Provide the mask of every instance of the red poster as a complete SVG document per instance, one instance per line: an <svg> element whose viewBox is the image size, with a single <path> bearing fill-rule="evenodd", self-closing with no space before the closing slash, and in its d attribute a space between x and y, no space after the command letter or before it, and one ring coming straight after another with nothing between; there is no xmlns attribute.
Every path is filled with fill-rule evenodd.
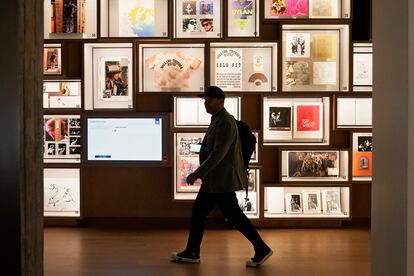
<svg viewBox="0 0 414 276"><path fill-rule="evenodd" d="M320 131L320 106L318 105L298 105L297 108L296 112L297 116L297 131Z"/></svg>

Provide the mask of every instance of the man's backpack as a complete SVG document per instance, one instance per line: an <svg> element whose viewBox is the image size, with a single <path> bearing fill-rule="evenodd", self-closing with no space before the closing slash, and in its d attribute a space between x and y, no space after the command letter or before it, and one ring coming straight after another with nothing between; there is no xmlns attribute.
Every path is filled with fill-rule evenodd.
<svg viewBox="0 0 414 276"><path fill-rule="evenodd" d="M240 137L244 166L247 172L252 155L255 150L257 141L255 136L252 132L247 124L241 121L235 119Z"/></svg>

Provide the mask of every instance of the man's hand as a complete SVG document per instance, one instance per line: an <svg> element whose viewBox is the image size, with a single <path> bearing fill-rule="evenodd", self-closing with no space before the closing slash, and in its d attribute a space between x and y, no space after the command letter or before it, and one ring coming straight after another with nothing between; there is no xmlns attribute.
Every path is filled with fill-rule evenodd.
<svg viewBox="0 0 414 276"><path fill-rule="evenodd" d="M188 185L193 185L194 183L197 179L197 177L195 177L193 173L187 176L187 180L186 180Z"/></svg>

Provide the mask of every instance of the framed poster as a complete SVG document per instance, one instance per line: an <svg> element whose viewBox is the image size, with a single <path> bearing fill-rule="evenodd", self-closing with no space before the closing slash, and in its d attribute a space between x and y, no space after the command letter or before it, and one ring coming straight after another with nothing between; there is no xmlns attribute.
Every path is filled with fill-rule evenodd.
<svg viewBox="0 0 414 276"><path fill-rule="evenodd" d="M100 0L101 22L101 37L167 37L168 35L168 12L168 0Z"/></svg>
<svg viewBox="0 0 414 276"><path fill-rule="evenodd" d="M47 109L48 108L81 108L81 80L48 80L43 82L43 108Z"/></svg>
<svg viewBox="0 0 414 276"><path fill-rule="evenodd" d="M222 28L221 7L222 3L221 0L174 0L174 38L215 38L222 37Z"/></svg>
<svg viewBox="0 0 414 276"><path fill-rule="evenodd" d="M44 0L44 39L68 39L97 38L97 0Z"/></svg>
<svg viewBox="0 0 414 276"><path fill-rule="evenodd" d="M44 217L80 217L80 169L76 168L66 169L54 169L48 168L44 170Z"/></svg>
<svg viewBox="0 0 414 276"><path fill-rule="evenodd" d="M259 199L260 183L260 170L255 168L249 169L248 182L248 192L246 196L246 190L236 191L237 198L240 209L245 213L247 217L252 218L259 218L259 206L260 206L259 202L260 198Z"/></svg>
<svg viewBox="0 0 414 276"><path fill-rule="evenodd" d="M372 141L372 133L353 133L353 137L352 156L352 172L353 180L368 180L368 181L372 179L372 150L373 146Z"/></svg>
<svg viewBox="0 0 414 276"><path fill-rule="evenodd" d="M258 44L246 43L212 43L210 50L210 83L219 87L225 91L247 91L251 92L258 91L271 92L277 90L277 43L262 43Z"/></svg>
<svg viewBox="0 0 414 276"><path fill-rule="evenodd" d="M277 98L265 97L263 101L263 141L265 145L276 144L329 144L329 97L319 98Z"/></svg>
<svg viewBox="0 0 414 276"><path fill-rule="evenodd" d="M323 213L328 214L337 214L341 213L341 192L339 188L333 188L335 189L330 189L322 190L322 201Z"/></svg>
<svg viewBox="0 0 414 276"><path fill-rule="evenodd" d="M260 35L259 28L259 0L228 0L227 5L228 14L227 12L228 25L227 36L230 37L257 37Z"/></svg>
<svg viewBox="0 0 414 276"><path fill-rule="evenodd" d="M84 53L85 71L84 69L85 91L85 109L111 109L122 108L133 109L133 65L132 44L127 43L123 44L102 44L85 44Z"/></svg>
<svg viewBox="0 0 414 276"><path fill-rule="evenodd" d="M199 190L202 183L201 179L198 179L192 186L188 185L186 181L188 175L195 171L199 166L199 154L201 146L205 133L176 133L174 137L175 139L175 152L174 164L175 178L174 199L194 199Z"/></svg>
<svg viewBox="0 0 414 276"><path fill-rule="evenodd" d="M303 212L306 214L315 214L320 213L322 212L321 191L319 190L304 190L303 193Z"/></svg>
<svg viewBox="0 0 414 276"><path fill-rule="evenodd" d="M61 44L45 44L44 46L43 59L43 74L46 75L61 75L62 73L62 67L61 48Z"/></svg>
<svg viewBox="0 0 414 276"><path fill-rule="evenodd" d="M285 205L286 213L302 213L303 204L302 199L302 193L286 193L285 196Z"/></svg>
<svg viewBox="0 0 414 276"><path fill-rule="evenodd" d="M283 91L313 91L317 90L326 91L340 91L340 30L328 30L316 29L314 30L283 30L282 34L283 44Z"/></svg>
<svg viewBox="0 0 414 276"><path fill-rule="evenodd" d="M204 91L204 44L139 44L139 92L197 92Z"/></svg>
<svg viewBox="0 0 414 276"><path fill-rule="evenodd" d="M307 151L297 152L289 151L287 153L288 157L288 161L287 165L288 169L288 178L337 178L340 176L340 156L339 151L329 151L321 152Z"/></svg>
<svg viewBox="0 0 414 276"><path fill-rule="evenodd" d="M49 163L53 162L58 163L80 163L81 151L81 123L79 115L44 115L44 162Z"/></svg>
<svg viewBox="0 0 414 276"><path fill-rule="evenodd" d="M207 113L205 108L203 99L196 97L174 97L174 127L179 128L197 128L199 127L206 128L209 126L211 119L211 115ZM241 97L227 97L225 100L225 107L227 111L237 119L240 120L241 116Z"/></svg>

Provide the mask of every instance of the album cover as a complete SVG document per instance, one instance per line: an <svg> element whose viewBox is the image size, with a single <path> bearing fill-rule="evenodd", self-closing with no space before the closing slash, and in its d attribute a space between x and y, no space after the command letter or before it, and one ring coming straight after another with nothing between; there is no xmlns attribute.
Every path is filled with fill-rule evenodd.
<svg viewBox="0 0 414 276"><path fill-rule="evenodd" d="M313 84L316 85L335 85L338 83L337 78L337 63L335 62L313 62Z"/></svg>
<svg viewBox="0 0 414 276"><path fill-rule="evenodd" d="M289 31L290 32L286 32L285 40L285 56L288 58L309 58L310 56L311 41L311 37L310 33L299 32L295 32Z"/></svg>
<svg viewBox="0 0 414 276"><path fill-rule="evenodd" d="M309 151L303 152L288 152L288 169L289 177L298 178L308 178L331 177L339 177L339 151L313 152Z"/></svg>
<svg viewBox="0 0 414 276"><path fill-rule="evenodd" d="M353 65L353 84L356 85L368 86L372 86L373 82L373 57L372 53L354 53L353 58L354 56Z"/></svg>
<svg viewBox="0 0 414 276"><path fill-rule="evenodd" d="M271 0L270 3L271 4L270 9L270 15L274 17L304 17L308 16L308 0Z"/></svg>
<svg viewBox="0 0 414 276"><path fill-rule="evenodd" d="M195 0L186 0L182 2L183 8L182 7L183 15L196 15L197 7L197 1Z"/></svg>
<svg viewBox="0 0 414 276"><path fill-rule="evenodd" d="M372 135L361 135L357 137L358 152L372 152Z"/></svg>
<svg viewBox="0 0 414 276"><path fill-rule="evenodd" d="M101 59L100 63L101 69L101 75L105 75L103 76L100 81L99 99L105 101L128 101L130 97L130 93L129 82L129 71L130 61L128 58L110 57L106 57Z"/></svg>
<svg viewBox="0 0 414 276"><path fill-rule="evenodd" d="M139 45L142 50L141 77L141 86L144 92L157 92L186 91L191 92L204 91L204 48L195 46L193 47L179 47L163 46Z"/></svg>
<svg viewBox="0 0 414 276"><path fill-rule="evenodd" d="M323 212L327 214L336 214L341 213L341 200L340 193L339 189L335 190L322 190L322 194Z"/></svg>
<svg viewBox="0 0 414 276"><path fill-rule="evenodd" d="M254 23L255 23L254 12L254 4L255 4L253 0L232 0L231 3L231 12L233 16L232 21L236 27L237 26L240 30L246 30L249 26L249 24Z"/></svg>
<svg viewBox="0 0 414 276"><path fill-rule="evenodd" d="M202 15L213 15L214 13L214 2L211 0L200 0L200 8L199 8L201 16Z"/></svg>
<svg viewBox="0 0 414 276"><path fill-rule="evenodd" d="M352 175L355 177L372 177L372 152L367 151L363 152L362 151L360 152L353 152L352 159Z"/></svg>
<svg viewBox="0 0 414 276"><path fill-rule="evenodd" d="M269 129L272 130L287 131L291 131L292 125L291 121L292 119L292 108L290 107L270 107L269 110Z"/></svg>
<svg viewBox="0 0 414 276"><path fill-rule="evenodd" d="M302 194L300 193L286 193L285 196L285 208L287 213L302 213Z"/></svg>
<svg viewBox="0 0 414 276"><path fill-rule="evenodd" d="M53 74L60 75L62 72L61 52L61 48L59 47L52 47L54 48L49 47L45 47L44 49L43 66L43 73L46 74Z"/></svg>
<svg viewBox="0 0 414 276"><path fill-rule="evenodd" d="M311 104L302 105L298 104L299 105L295 105L296 130L297 131L320 131L321 129L321 108L322 108L320 104L311 105Z"/></svg>
<svg viewBox="0 0 414 276"><path fill-rule="evenodd" d="M310 18L339 18L339 9L338 4L339 0L310 0L309 3L309 8Z"/></svg>
<svg viewBox="0 0 414 276"><path fill-rule="evenodd" d="M156 28L155 24L155 20L156 8L154 0L118 0L119 37L151 37L156 35L155 32Z"/></svg>
<svg viewBox="0 0 414 276"><path fill-rule="evenodd" d="M306 61L286 61L285 64L286 71L285 80L285 85L295 86L302 85L309 85L310 83L310 78L311 72L310 63Z"/></svg>
<svg viewBox="0 0 414 276"><path fill-rule="evenodd" d="M338 57L339 32L337 31L331 31L330 33L322 34L313 34L312 37L312 58L317 59L324 59L328 60L337 59Z"/></svg>

